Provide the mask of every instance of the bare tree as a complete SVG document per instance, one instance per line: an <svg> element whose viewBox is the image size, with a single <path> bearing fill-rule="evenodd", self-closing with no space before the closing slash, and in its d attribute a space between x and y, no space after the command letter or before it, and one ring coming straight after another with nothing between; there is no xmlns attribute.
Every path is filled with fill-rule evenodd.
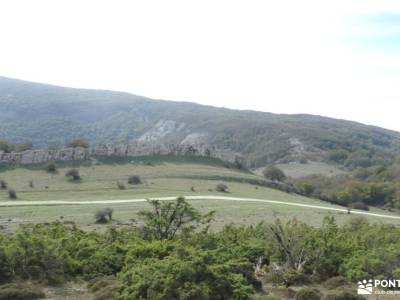
<svg viewBox="0 0 400 300"><path fill-rule="evenodd" d="M295 230L300 228L296 228L297 225L296 222L288 223L285 229L279 220L277 220L274 225L271 225L270 228L273 234L278 245L278 248L281 254L285 268L293 270L299 272L303 271L304 265L309 262L312 257L306 246L303 242L303 238L300 230Z"/></svg>
<svg viewBox="0 0 400 300"><path fill-rule="evenodd" d="M184 232L189 232L194 230L198 225L209 223L212 219L214 212L211 212L206 214L202 214L186 201L184 197L179 197L174 201L147 200L152 207L151 211L139 211L139 217L142 218L145 224L143 230L147 237L159 239L167 239L169 240L174 238L177 232L181 231Z"/></svg>

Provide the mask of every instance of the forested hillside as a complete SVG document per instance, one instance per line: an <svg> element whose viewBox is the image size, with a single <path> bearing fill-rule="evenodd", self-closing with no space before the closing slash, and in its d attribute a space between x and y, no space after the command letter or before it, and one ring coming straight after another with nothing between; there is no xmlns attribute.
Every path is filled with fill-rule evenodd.
<svg viewBox="0 0 400 300"><path fill-rule="evenodd" d="M16 143L25 142L32 142L35 148L60 145L75 138L85 138L92 144L126 142L137 140L150 142L187 143L202 143L211 144L222 150L229 150L243 156L249 167L261 167L271 163L297 161L325 161L342 165L350 169L380 164L389 165L400 151L400 134L396 132L352 122L311 115L280 115L262 112L233 110L182 102L154 100L126 93L109 91L66 88L0 77L0 139Z"/></svg>

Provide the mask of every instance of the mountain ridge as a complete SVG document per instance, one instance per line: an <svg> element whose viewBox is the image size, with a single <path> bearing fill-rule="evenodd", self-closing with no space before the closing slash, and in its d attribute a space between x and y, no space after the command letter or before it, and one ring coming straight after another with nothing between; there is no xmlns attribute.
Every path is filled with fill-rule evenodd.
<svg viewBox="0 0 400 300"><path fill-rule="evenodd" d="M84 138L93 144L142 141L180 144L185 141L197 144L210 144L224 151L228 150L243 155L249 167L258 167L272 163L310 160L315 161L331 160L334 151L341 151L345 159L333 161L351 168L367 166L366 159L376 163L389 164L400 152L400 133L395 131L361 123L308 114L277 114L248 110L236 110L193 103L185 101L172 101L153 99L124 92L116 92L108 90L73 88L37 83L4 77L0 77L0 123L0 139L16 142L32 141L36 148L41 148L56 144L61 145L75 138Z"/></svg>
<svg viewBox="0 0 400 300"><path fill-rule="evenodd" d="M46 86L54 88L58 88L74 90L78 91L114 93L123 94L130 96L136 97L148 101L157 101L192 105L196 105L209 108L221 109L231 111L254 113L266 114L277 115L275 116L310 117L328 119L356 124L378 129L382 129L386 131L390 131L396 133L400 135L400 131L372 124L368 124L358 121L346 119L331 117L323 115L318 114L298 113L275 113L264 111L260 111L252 109L237 109L221 106L217 106L205 104L198 103L194 101L186 100L177 100L165 99L153 98L142 95L135 94L130 92L107 89L89 88L79 88L68 86L52 84L20 79L6 76L0 76L0 82L3 80L14 81L27 84Z"/></svg>

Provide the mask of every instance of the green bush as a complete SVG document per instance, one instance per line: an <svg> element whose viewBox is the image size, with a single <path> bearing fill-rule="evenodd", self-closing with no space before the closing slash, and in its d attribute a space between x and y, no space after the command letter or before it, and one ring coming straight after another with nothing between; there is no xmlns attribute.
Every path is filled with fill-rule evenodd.
<svg viewBox="0 0 400 300"><path fill-rule="evenodd" d="M329 152L328 156L328 160L333 162L342 164L347 158L348 157L348 153L346 151L342 150L333 150Z"/></svg>
<svg viewBox="0 0 400 300"><path fill-rule="evenodd" d="M136 185L141 183L141 180L139 176L133 175L131 176L129 176L128 181L128 183L132 185Z"/></svg>
<svg viewBox="0 0 400 300"><path fill-rule="evenodd" d="M215 190L219 192L227 192L228 188L228 186L227 185L223 183L219 183L218 185L217 183Z"/></svg>
<svg viewBox="0 0 400 300"><path fill-rule="evenodd" d="M96 299L112 299L120 294L121 299L238 299L250 299L261 284L255 279L254 268L257 262L269 277L273 270L279 270L276 282L281 285L319 283L328 277L323 286L331 291L328 300L360 299L350 293L345 293L347 282L355 282L360 278L396 278L400 271L399 251L400 247L400 228L380 223L369 224L365 219L355 219L344 225L337 225L332 216L325 219L321 227L312 227L295 220L286 223L266 224L244 227L230 225L217 232L209 232L203 226L196 230L183 230L178 226L167 236L153 235L145 236L142 231L135 228L114 229L110 228L101 232L87 232L79 229L73 224L62 224L58 223L21 226L14 234L0 233L0 281L33 280L45 283L58 283L77 278L88 280L99 277L88 284ZM182 212L182 220L186 219L187 213L199 214L193 207L185 205L184 198L176 202L169 201L150 202L154 211L149 211L147 221L143 224L153 230L167 228L173 211ZM320 299L321 295L313 289L303 289L297 293L296 299ZM4 288L3 294L9 295L16 291L9 286ZM154 218L158 212L165 214L162 218ZM188 229L192 229L193 224L187 223ZM270 278L265 278L267 282L271 282Z"/></svg>
<svg viewBox="0 0 400 300"><path fill-rule="evenodd" d="M40 299L45 297L45 295L38 286L28 284L24 283L10 283L12 284L8 284L0 286L0 300L29 300Z"/></svg>
<svg viewBox="0 0 400 300"><path fill-rule="evenodd" d="M93 293L93 300L115 300L119 299L120 295L119 290L120 290L120 286L116 283L112 284L110 284L103 287L97 291Z"/></svg>
<svg viewBox="0 0 400 300"><path fill-rule="evenodd" d="M0 140L0 151L4 151L5 153L9 153L15 149L15 146L10 143L6 142L8 141Z"/></svg>
<svg viewBox="0 0 400 300"><path fill-rule="evenodd" d="M89 290L93 293L93 300L112 300L117 299L120 295L119 290L120 292L121 287L119 283L114 276L107 276L109 277L105 277L95 278L96 279L90 281L88 285Z"/></svg>
<svg viewBox="0 0 400 300"><path fill-rule="evenodd" d="M342 287L348 284L348 282L346 278L342 276L336 276L331 278L330 278L323 283L324 287L328 288L329 289L335 289L339 287Z"/></svg>
<svg viewBox="0 0 400 300"><path fill-rule="evenodd" d="M71 178L71 180L76 181L82 180L81 179L81 175L80 177L79 170L77 169L71 169L66 172L65 176Z"/></svg>
<svg viewBox="0 0 400 300"><path fill-rule="evenodd" d="M114 210L111 208L110 208L106 207L108 208L103 208L98 210L95 214L95 219L96 223L106 223L112 220L112 218Z"/></svg>
<svg viewBox="0 0 400 300"><path fill-rule="evenodd" d="M305 288L300 290L296 293L295 300L320 300L322 296L321 292L318 291L318 290L311 288Z"/></svg>
<svg viewBox="0 0 400 300"><path fill-rule="evenodd" d="M76 148L80 147L83 148L89 148L89 143L84 139L76 139L66 144L67 147Z"/></svg>
<svg viewBox="0 0 400 300"><path fill-rule="evenodd" d="M362 202L356 202L351 204L351 208L361 210L369 211L369 209L368 205Z"/></svg>
<svg viewBox="0 0 400 300"><path fill-rule="evenodd" d="M329 294L322 299L327 300L365 300L365 298L363 296L357 295L353 293L346 291L337 293L333 294Z"/></svg>
<svg viewBox="0 0 400 300"><path fill-rule="evenodd" d="M121 181L117 181L117 185L118 189L123 190L125 190L126 189L125 184Z"/></svg>
<svg viewBox="0 0 400 300"><path fill-rule="evenodd" d="M274 166L269 166L263 170L263 174L265 178L269 179L269 180L282 182L283 181L287 178L284 172L280 169Z"/></svg>
<svg viewBox="0 0 400 300"><path fill-rule="evenodd" d="M253 293L253 289L248 280L244 274L253 274L252 265L244 259L239 259L223 261L218 261L205 251L186 246L180 247L170 255L161 260L153 258L142 260L131 266L127 266L120 276L123 284L122 300L141 299L222 299L250 299Z"/></svg>
<svg viewBox="0 0 400 300"><path fill-rule="evenodd" d="M13 200L17 199L17 195L15 190L11 188L9 188L8 191L8 195L9 199L13 199Z"/></svg>
<svg viewBox="0 0 400 300"><path fill-rule="evenodd" d="M17 144L15 146L15 151L17 152L21 152L29 150L32 150L33 146L31 142L27 142L23 143Z"/></svg>
<svg viewBox="0 0 400 300"><path fill-rule="evenodd" d="M55 173L57 172L57 168L56 163L51 161L52 162L48 162L45 167L46 171L49 173Z"/></svg>
<svg viewBox="0 0 400 300"><path fill-rule="evenodd" d="M315 188L312 183L308 182L303 182L300 186L300 191L303 195L308 196L308 197L312 195L315 189Z"/></svg>
<svg viewBox="0 0 400 300"><path fill-rule="evenodd" d="M4 180L0 180L0 189L7 189L7 182Z"/></svg>

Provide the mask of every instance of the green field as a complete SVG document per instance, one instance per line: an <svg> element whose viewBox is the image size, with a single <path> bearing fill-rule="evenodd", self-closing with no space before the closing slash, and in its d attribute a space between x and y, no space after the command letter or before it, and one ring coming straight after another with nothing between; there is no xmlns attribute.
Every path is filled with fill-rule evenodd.
<svg viewBox="0 0 400 300"><path fill-rule="evenodd" d="M247 183L250 180L259 180L263 178L258 175L228 167L217 161L185 160L141 158L129 161L107 161L77 165L82 179L79 183L72 182L65 177L65 173L72 165L63 165L58 168L57 174L51 174L45 171L44 166L38 166L27 168L7 168L0 171L0 178L6 181L8 185L16 190L18 198L13 203L24 201L43 201L56 200L77 201L135 199L171 196L209 196L213 195L221 196L253 198L332 207L339 207L326 202ZM196 207L203 211L215 210L216 214L212 229L218 229L227 224L256 224L262 221L270 222L277 218L287 220L294 217L318 227L325 216L334 215L340 224L358 216L344 212L332 211L313 208L292 206L283 204L221 200L199 199L189 201ZM0 206L0 223L4 230L12 230L22 223L31 223L59 221L73 221L86 228L96 230L102 226L95 225L93 215L100 207L112 207L115 212L115 225L138 225L137 212L148 207L146 202L130 203L113 203L106 204L17 206ZM139 175L143 184L129 186L126 182L129 175ZM400 226L400 220L366 216L370 221L389 222ZM215 186L221 182L225 183L229 188L227 193L215 192ZM0 204L9 201L7 191L0 191ZM394 213L372 208L371 212L389 215ZM125 182L125 190L118 189L116 184L118 180ZM33 180L33 188L28 185Z"/></svg>
<svg viewBox="0 0 400 300"><path fill-rule="evenodd" d="M327 176L333 176L343 174L347 172L336 166L321 162L308 162L304 164L300 163L292 162L293 163L279 164L275 165L284 171L286 175L291 176L289 177L297 178L315 174L321 174Z"/></svg>

